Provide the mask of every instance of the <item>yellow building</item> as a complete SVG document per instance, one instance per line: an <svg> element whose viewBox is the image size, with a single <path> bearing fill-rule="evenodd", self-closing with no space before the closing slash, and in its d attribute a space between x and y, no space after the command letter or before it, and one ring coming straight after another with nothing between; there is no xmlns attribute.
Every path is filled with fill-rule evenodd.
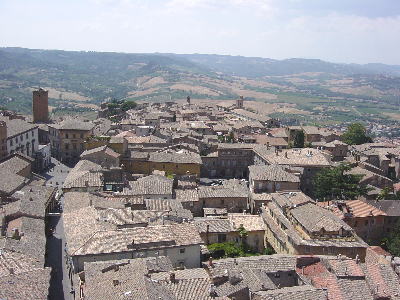
<svg viewBox="0 0 400 300"><path fill-rule="evenodd" d="M63 162L69 163L73 163L78 161L80 155L85 149L84 145L86 140L93 135L94 124L90 122L84 122L72 119L68 119L56 124L49 124L49 136L52 156Z"/></svg>

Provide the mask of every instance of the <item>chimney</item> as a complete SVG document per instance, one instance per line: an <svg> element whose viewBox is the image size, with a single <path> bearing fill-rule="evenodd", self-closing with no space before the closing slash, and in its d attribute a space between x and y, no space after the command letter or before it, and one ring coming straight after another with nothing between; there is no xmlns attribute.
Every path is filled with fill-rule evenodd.
<svg viewBox="0 0 400 300"><path fill-rule="evenodd" d="M15 273L14 268L9 268L9 271L10 275L14 275Z"/></svg>
<svg viewBox="0 0 400 300"><path fill-rule="evenodd" d="M210 284L209 292L211 297L213 298L217 296L217 295L216 291L215 286L214 284Z"/></svg>
<svg viewBox="0 0 400 300"><path fill-rule="evenodd" d="M170 272L169 276L170 280L171 283L175 283L176 281L176 276L174 272Z"/></svg>
<svg viewBox="0 0 400 300"><path fill-rule="evenodd" d="M119 280L113 280L113 285L114 287L119 285Z"/></svg>
<svg viewBox="0 0 400 300"><path fill-rule="evenodd" d="M213 262L212 257L209 257L209 259L208 263L209 267L213 267Z"/></svg>
<svg viewBox="0 0 400 300"><path fill-rule="evenodd" d="M357 265L358 264L360 263L359 255L357 253L355 260Z"/></svg>

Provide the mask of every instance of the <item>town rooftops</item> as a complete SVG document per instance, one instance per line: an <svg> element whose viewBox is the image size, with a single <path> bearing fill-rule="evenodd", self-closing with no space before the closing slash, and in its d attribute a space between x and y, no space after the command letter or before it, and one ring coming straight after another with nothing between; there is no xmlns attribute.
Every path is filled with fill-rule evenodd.
<svg viewBox="0 0 400 300"><path fill-rule="evenodd" d="M97 300L101 299L120 300L136 299L151 300L165 299L166 300L179 300L168 289L149 277L152 272L169 271L173 270L171 262L165 257L160 256L156 258L141 258L129 260L84 263L85 277L85 283L83 287L83 291L87 300Z"/></svg>
<svg viewBox="0 0 400 300"><path fill-rule="evenodd" d="M123 194L128 195L144 195L142 196L151 195L172 195L173 185L173 180L163 176L159 175L151 175L144 177L140 178L136 181L130 181L130 189L124 189Z"/></svg>
<svg viewBox="0 0 400 300"><path fill-rule="evenodd" d="M228 187L224 186L200 186L198 192L199 198L247 198L248 196L248 192L244 189L239 187L235 188Z"/></svg>
<svg viewBox="0 0 400 300"><path fill-rule="evenodd" d="M89 150L85 150L81 155L82 159L83 158L87 155L89 155L97 153L103 152L108 155L113 157L116 158L120 157L120 154L116 152L107 146L105 145L103 146L97 147Z"/></svg>
<svg viewBox="0 0 400 300"><path fill-rule="evenodd" d="M314 200L302 192L280 192L276 193L272 193L271 195L273 200L281 207L295 207L302 204L309 203L309 202L314 203Z"/></svg>
<svg viewBox="0 0 400 300"><path fill-rule="evenodd" d="M255 292L255 296L253 296L253 299L258 300L295 300L299 299L308 300L328 300L328 292L324 289L320 288L316 288L310 285L303 285L299 286L286 287L267 291L261 291Z"/></svg>
<svg viewBox="0 0 400 300"><path fill-rule="evenodd" d="M281 166L277 165L251 165L253 166L249 166L250 176L253 180L258 180L278 182L300 182L300 178L295 175L284 170Z"/></svg>
<svg viewBox="0 0 400 300"><path fill-rule="evenodd" d="M50 201L51 197L55 194L56 188L52 187L32 185L27 185L20 190L14 193L11 197L17 200L4 205L6 215L18 214L41 218L45 217L46 204Z"/></svg>
<svg viewBox="0 0 400 300"><path fill-rule="evenodd" d="M378 200L380 201L374 200L367 200L366 203L382 211L388 216L396 216L396 217L400 216L400 201L396 200Z"/></svg>
<svg viewBox="0 0 400 300"><path fill-rule="evenodd" d="M106 197L106 195L99 195L87 192L68 192L64 194L64 200L63 211L66 212L71 212L71 211L86 207L91 206L102 209L109 208L124 208L126 203L127 203L127 199L118 197Z"/></svg>
<svg viewBox="0 0 400 300"><path fill-rule="evenodd" d="M292 149L274 151L268 150L266 146L262 147L256 147L255 152L270 164L286 165L297 166L301 166L308 167L306 166L319 167L329 167L331 164L321 150L315 149L310 148Z"/></svg>
<svg viewBox="0 0 400 300"><path fill-rule="evenodd" d="M85 131L89 131L93 129L95 125L91 122L87 122L75 119L66 119L58 123L52 124L48 124L48 126L56 129L63 130L72 130Z"/></svg>
<svg viewBox="0 0 400 300"><path fill-rule="evenodd" d="M271 120L271 118L267 116L266 116L256 113L243 109L235 109L230 112L250 120L255 120L261 122L267 122Z"/></svg>
<svg viewBox="0 0 400 300"><path fill-rule="evenodd" d="M278 218L280 223L284 225L286 229L284 230L276 223L275 219L270 216L270 214L263 209L262 216L267 226L282 242L287 242L290 237L291 244L315 247L331 247L354 248L367 248L367 244L354 236L347 238L338 238L328 239L322 234L322 239L312 238L305 238L295 227L283 213L281 209L273 202L268 202L266 205L268 209L273 213L276 218ZM305 226L312 229L315 226L309 222L311 221L306 221ZM325 225L320 222L318 227L322 228ZM321 214L316 215L319 221L321 218ZM337 217L336 217L338 221L344 222ZM304 216L299 218L303 220ZM310 218L310 214L306 217Z"/></svg>
<svg viewBox="0 0 400 300"><path fill-rule="evenodd" d="M158 152L154 152L150 153L149 157L149 161L153 162L168 163L173 163L180 164L184 163L189 164L202 164L202 161L200 155L196 153L190 152L179 152L171 150L166 150L168 151Z"/></svg>
<svg viewBox="0 0 400 300"><path fill-rule="evenodd" d="M212 299L221 300L226 298L216 297L210 293L210 289L212 282L205 269L197 268L195 269L191 269L177 270L173 272L174 279L171 281L171 272L167 273L168 272L153 273L151 276L152 280L156 281L169 290L180 300L189 299L214 300Z"/></svg>
<svg viewBox="0 0 400 300"><path fill-rule="evenodd" d="M29 179L25 177L17 174L26 168L32 163L22 158L18 155L16 155L0 163L0 175L2 179L0 182L0 193L3 193L9 195L11 194L23 186Z"/></svg>
<svg viewBox="0 0 400 300"><path fill-rule="evenodd" d="M298 222L303 227L310 233L318 233L322 230L328 232L338 232L341 230L352 231L351 227L331 212L312 203L307 203L291 209L291 214Z"/></svg>
<svg viewBox="0 0 400 300"><path fill-rule="evenodd" d="M12 220L12 227L18 228L20 235L20 239L9 238L5 238L5 243L4 248L12 251L22 253L29 256L34 259L43 266L44 265L46 245L45 229L45 225L43 219L37 219L23 216L17 219ZM14 228L9 228L8 232Z"/></svg>
<svg viewBox="0 0 400 300"><path fill-rule="evenodd" d="M51 268L43 268L37 261L26 255L17 252L0 249L1 254L0 257L0 299L27 300L47 299L50 285L50 276Z"/></svg>
<svg viewBox="0 0 400 300"><path fill-rule="evenodd" d="M237 269L235 270L254 269L261 269L267 273L273 273L281 271L292 271L296 270L296 263L297 261L296 256L278 254L272 255L266 255L246 257L231 258L227 258L213 261L212 266L207 266L210 272L212 277L218 277L224 274L226 269L230 270Z"/></svg>
<svg viewBox="0 0 400 300"><path fill-rule="evenodd" d="M324 128L313 126L302 126L302 128L305 134L312 135L318 135L325 136L334 135L338 135L338 133L334 131Z"/></svg>
<svg viewBox="0 0 400 300"><path fill-rule="evenodd" d="M318 205L332 211L335 214L341 218L344 219L348 217L352 217L359 218L377 216L386 216L387 214L383 211L368 203L364 201L358 200L348 200L340 202L338 201L321 202L317 202Z"/></svg>
<svg viewBox="0 0 400 300"><path fill-rule="evenodd" d="M298 268L298 273L315 287L327 290L329 299L341 300L360 299L370 300L375 299L399 299L400 291L400 287L397 276L389 264L372 261L366 259L365 263L361 263L360 261L344 257L328 256L312 256L298 259L303 261L301 268Z"/></svg>
<svg viewBox="0 0 400 300"><path fill-rule="evenodd" d="M233 128L236 129L240 130L241 129L247 127L255 129L261 129L266 128L258 121L238 121L233 124Z"/></svg>
<svg viewBox="0 0 400 300"><path fill-rule="evenodd" d="M99 171L103 168L97 164L87 160L80 160L74 168L70 170L70 171L64 182L63 187L67 189L71 188L99 187L102 186L102 175Z"/></svg>
<svg viewBox="0 0 400 300"><path fill-rule="evenodd" d="M64 223L68 252L71 256L78 255L91 255L149 249L158 249L191 245L198 245L203 243L194 225L186 223L184 224L164 225L141 227L125 229L107 229L104 224L100 225L96 219L97 214L93 208L84 208L64 215Z"/></svg>

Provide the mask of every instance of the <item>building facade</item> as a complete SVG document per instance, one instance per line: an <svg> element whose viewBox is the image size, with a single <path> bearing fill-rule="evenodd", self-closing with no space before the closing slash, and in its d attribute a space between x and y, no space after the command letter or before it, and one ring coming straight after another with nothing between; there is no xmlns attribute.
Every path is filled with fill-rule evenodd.
<svg viewBox="0 0 400 300"><path fill-rule="evenodd" d="M51 152L52 156L63 162L72 164L78 162L80 155L84 152L85 148L84 145L86 140L93 134L93 130L94 126L91 122L83 122L75 120L66 120L57 124L53 124L49 125L49 135L51 148Z"/></svg>

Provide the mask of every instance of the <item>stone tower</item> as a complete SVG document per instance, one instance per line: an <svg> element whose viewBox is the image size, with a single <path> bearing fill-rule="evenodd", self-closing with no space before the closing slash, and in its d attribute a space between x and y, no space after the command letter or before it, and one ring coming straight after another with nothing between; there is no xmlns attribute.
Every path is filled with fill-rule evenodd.
<svg viewBox="0 0 400 300"><path fill-rule="evenodd" d="M236 107L239 108L243 108L244 98L243 96L240 96L240 98L236 100Z"/></svg>
<svg viewBox="0 0 400 300"><path fill-rule="evenodd" d="M32 111L33 113L33 122L36 123L41 122L46 123L48 120L48 91L45 90L41 88L37 90L33 91Z"/></svg>
<svg viewBox="0 0 400 300"><path fill-rule="evenodd" d="M0 121L0 159L1 159L7 156L8 153L7 148L7 125L5 121Z"/></svg>

